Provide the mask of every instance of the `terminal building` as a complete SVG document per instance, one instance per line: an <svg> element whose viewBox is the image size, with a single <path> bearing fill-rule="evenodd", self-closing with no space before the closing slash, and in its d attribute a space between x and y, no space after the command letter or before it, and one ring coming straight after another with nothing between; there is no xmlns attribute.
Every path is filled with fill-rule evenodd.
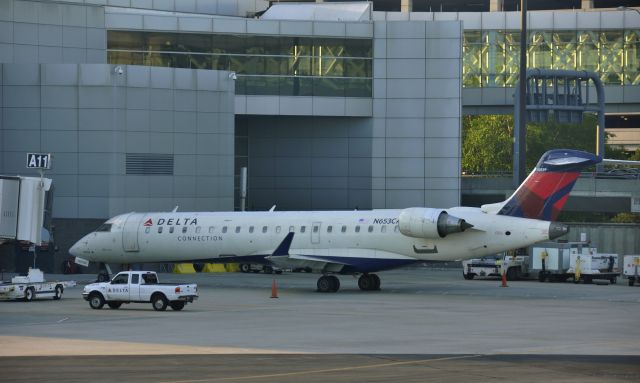
<svg viewBox="0 0 640 383"><path fill-rule="evenodd" d="M0 2L0 115L0 175L33 175L25 169L26 152L52 152L52 169L45 174L54 180L55 201L52 213L64 254L71 243L109 217L129 211L230 210L239 208L239 175L241 167L248 167L248 209L305 210L395 208L411 206L448 207L460 204L463 187L460 172L462 115L511 113L518 66L520 15L511 1L485 1L479 8L461 1L388 0L369 2L275 3L259 0L7 0ZM529 14L528 67L597 71L605 85L608 121L623 121L625 145L637 145L636 115L640 110L640 13L635 9L599 8L598 1L570 1L540 9L542 1Z"/></svg>

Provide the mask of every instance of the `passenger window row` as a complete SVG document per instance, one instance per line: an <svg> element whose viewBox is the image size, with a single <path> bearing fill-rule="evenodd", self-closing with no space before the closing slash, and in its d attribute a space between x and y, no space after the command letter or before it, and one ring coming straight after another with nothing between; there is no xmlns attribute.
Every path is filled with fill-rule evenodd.
<svg viewBox="0 0 640 383"><path fill-rule="evenodd" d="M340 233L347 233L349 229L347 225L342 225L340 228ZM367 225L367 233L373 233L376 227L373 225ZM381 225L378 230L382 233L387 233L387 225ZM327 225L325 231L329 234L333 233L333 225ZM214 234L216 230L216 226L211 226L207 229L209 234ZM320 225L313 225L312 230L313 233L318 233L320 229ZM361 229L361 225L357 225L353 228L353 232L360 233ZM202 234L202 228L200 225L195 228L195 234ZM261 233L269 233L269 226L262 226ZM181 228L182 234L187 234L189 229L186 225ZM235 226L234 233L241 233L242 229L242 226ZM255 226L248 226L248 233L255 233ZM306 226L302 225L299 229L299 233L306 233ZM228 232L228 226L224 226L220 229L223 234ZM281 225L274 228L275 233L280 233L282 229ZM289 226L288 232L296 232L296 226ZM162 234L164 226L158 226L157 233ZM169 226L169 233L175 233L175 226ZM399 230L398 224L393 228L393 232L398 232ZM150 233L150 227L145 227L145 233Z"/></svg>

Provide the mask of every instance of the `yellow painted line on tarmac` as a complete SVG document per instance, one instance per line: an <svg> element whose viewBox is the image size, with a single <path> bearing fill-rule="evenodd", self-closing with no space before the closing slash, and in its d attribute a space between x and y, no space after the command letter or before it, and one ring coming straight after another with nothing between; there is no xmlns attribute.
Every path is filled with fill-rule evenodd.
<svg viewBox="0 0 640 383"><path fill-rule="evenodd" d="M350 371L385 368L405 365L418 364L422 364L441 361L468 359L480 357L484 355L476 354L478 355L468 355L448 357L395 362L381 363L358 366L351 366L336 368L312 370L307 370L295 372L257 375L252 375L233 377L214 378L200 379L163 381L158 383L201 383L212 382L235 381L263 379L286 377L314 374L319 374Z"/></svg>

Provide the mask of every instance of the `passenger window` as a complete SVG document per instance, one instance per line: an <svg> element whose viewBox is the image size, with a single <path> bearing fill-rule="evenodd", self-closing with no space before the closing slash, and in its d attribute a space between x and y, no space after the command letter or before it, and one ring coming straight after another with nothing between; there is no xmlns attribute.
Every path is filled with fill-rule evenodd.
<svg viewBox="0 0 640 383"><path fill-rule="evenodd" d="M214 226L210 226L209 229L209 234L213 234L215 230L215 227Z"/></svg>
<svg viewBox="0 0 640 383"><path fill-rule="evenodd" d="M262 233L267 233L268 229L268 228L267 226L263 226L262 231Z"/></svg>
<svg viewBox="0 0 640 383"><path fill-rule="evenodd" d="M306 229L306 226L301 226L300 229L300 233L305 233Z"/></svg>
<svg viewBox="0 0 640 383"><path fill-rule="evenodd" d="M160 235L163 231L163 228L164 227L160 226L158 228L158 232Z"/></svg>
<svg viewBox="0 0 640 383"><path fill-rule="evenodd" d="M134 274L133 273L132 278L131 284L139 284L139 274Z"/></svg>
<svg viewBox="0 0 640 383"><path fill-rule="evenodd" d="M384 233L386 233L387 228L386 226L382 226L381 228L381 232Z"/></svg>
<svg viewBox="0 0 640 383"><path fill-rule="evenodd" d="M222 233L226 233L227 231L227 226L224 226L222 229Z"/></svg>
<svg viewBox="0 0 640 383"><path fill-rule="evenodd" d="M295 232L295 227L294 226L290 226L289 228L289 232Z"/></svg>
<svg viewBox="0 0 640 383"><path fill-rule="evenodd" d="M369 225L368 230L369 233L372 233L374 229L373 225Z"/></svg>
<svg viewBox="0 0 640 383"><path fill-rule="evenodd" d="M281 231L281 227L280 226L276 226L276 233L280 233Z"/></svg>
<svg viewBox="0 0 640 383"><path fill-rule="evenodd" d="M319 226L313 226L313 232L316 233L319 231Z"/></svg>
<svg viewBox="0 0 640 383"><path fill-rule="evenodd" d="M187 233L187 229L188 229L185 225L182 229L182 233L184 234Z"/></svg>
<svg viewBox="0 0 640 383"><path fill-rule="evenodd" d="M146 227L145 229L145 233L148 233L146 234L150 233L150 227Z"/></svg>
<svg viewBox="0 0 640 383"><path fill-rule="evenodd" d="M346 225L343 225L341 229L342 234L343 233L346 233L347 227Z"/></svg>
<svg viewBox="0 0 640 383"><path fill-rule="evenodd" d="M328 226L327 227L327 233L331 233L332 231L332 226L330 225Z"/></svg>
<svg viewBox="0 0 640 383"><path fill-rule="evenodd" d="M174 227L172 226L170 227L169 228L169 233L174 233Z"/></svg>
<svg viewBox="0 0 640 383"><path fill-rule="evenodd" d="M249 229L249 233L253 233L254 231L254 226L250 226Z"/></svg>
<svg viewBox="0 0 640 383"><path fill-rule="evenodd" d="M360 232L360 226L359 225L355 227L355 232L358 233Z"/></svg>
<svg viewBox="0 0 640 383"><path fill-rule="evenodd" d="M196 234L200 234L201 233L201 229L203 229L199 226L197 227L196 228Z"/></svg>
<svg viewBox="0 0 640 383"><path fill-rule="evenodd" d="M236 233L240 233L241 229L241 226L236 226L235 231Z"/></svg>

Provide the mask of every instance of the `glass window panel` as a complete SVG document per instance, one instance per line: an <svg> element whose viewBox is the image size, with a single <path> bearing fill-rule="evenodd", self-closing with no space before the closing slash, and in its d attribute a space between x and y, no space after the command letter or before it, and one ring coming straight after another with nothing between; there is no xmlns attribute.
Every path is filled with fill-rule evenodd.
<svg viewBox="0 0 640 383"><path fill-rule="evenodd" d="M313 79L309 77L279 77L279 94L289 96L313 96Z"/></svg>
<svg viewBox="0 0 640 383"><path fill-rule="evenodd" d="M259 36L246 36L244 40L245 46L243 53L250 54L258 54L262 55L265 54L265 47L264 43L265 37Z"/></svg>
<svg viewBox="0 0 640 383"><path fill-rule="evenodd" d="M598 71L599 66L598 41L598 33L593 31L578 31L578 42L576 56L576 62L577 70Z"/></svg>
<svg viewBox="0 0 640 383"><path fill-rule="evenodd" d="M630 31L626 31L625 36L625 42L624 53L625 57L624 61L625 65L624 69L625 77L625 85L640 85L640 31L636 30L632 30Z"/></svg>
<svg viewBox="0 0 640 383"><path fill-rule="evenodd" d="M345 85L343 79L329 78L322 78L315 77L313 80L313 96L336 97L344 97L345 92L344 87Z"/></svg>
<svg viewBox="0 0 640 383"><path fill-rule="evenodd" d="M246 76L246 89L244 94L251 95L277 95L279 92L279 77L257 76Z"/></svg>
<svg viewBox="0 0 640 383"><path fill-rule="evenodd" d="M321 76L325 76L340 77L344 75L343 59L330 57L332 58L323 58L314 60L314 75Z"/></svg>
<svg viewBox="0 0 640 383"><path fill-rule="evenodd" d="M312 63L311 57L290 57L287 66L287 74L291 75L304 76L308 76L312 75L312 69L311 71Z"/></svg>
<svg viewBox="0 0 640 383"><path fill-rule="evenodd" d="M549 32L534 31L530 34L528 52L528 67L537 68L543 68L550 69L552 64L551 45L551 33Z"/></svg>
<svg viewBox="0 0 640 383"><path fill-rule="evenodd" d="M179 33L177 40L177 46L179 51L190 52L206 53L210 53L212 44L212 36L203 34L183 33Z"/></svg>
<svg viewBox="0 0 640 383"><path fill-rule="evenodd" d="M234 35L227 35L219 34L217 35L213 35L212 42L212 52L215 53L240 54L245 54L245 40L242 36Z"/></svg>
<svg viewBox="0 0 640 383"><path fill-rule="evenodd" d="M177 40L177 34L169 33L146 33L146 46L149 51L178 51Z"/></svg>
<svg viewBox="0 0 640 383"><path fill-rule="evenodd" d="M189 66L187 67L194 69L212 69L212 64L211 57L213 56L208 55L198 54L188 54Z"/></svg>
<svg viewBox="0 0 640 383"><path fill-rule="evenodd" d="M354 59L350 58L343 60L344 72L344 76L351 77L372 77L372 59Z"/></svg>
<svg viewBox="0 0 640 383"><path fill-rule="evenodd" d="M143 65L144 61L143 57L143 53L139 52L112 51L107 51L107 57L108 63L112 64L135 65Z"/></svg>
<svg viewBox="0 0 640 383"><path fill-rule="evenodd" d="M107 49L137 50L142 50L146 49L146 45L144 39L143 34L137 32L119 31L113 31L109 30L107 33Z"/></svg>
<svg viewBox="0 0 640 383"><path fill-rule="evenodd" d="M623 83L623 51L624 45L623 32L620 30L616 31L602 31L600 34L600 69L602 81L606 84L614 84L618 85Z"/></svg>
<svg viewBox="0 0 640 383"><path fill-rule="evenodd" d="M333 57L339 57L343 55L344 51L344 39L319 38L315 38L313 41L313 55L320 57L328 56Z"/></svg>
<svg viewBox="0 0 640 383"><path fill-rule="evenodd" d="M236 65L236 73L255 74L260 75L265 74L265 58L260 56L243 56L241 57L234 57L231 59L232 67L237 63L235 62L242 61L241 69Z"/></svg>
<svg viewBox="0 0 640 383"><path fill-rule="evenodd" d="M372 79L361 79L351 78L349 79L343 79L345 86L345 97L372 97Z"/></svg>
<svg viewBox="0 0 640 383"><path fill-rule="evenodd" d="M345 39L343 43L344 45L344 53L341 55L344 57L369 57L369 58L373 56L372 40L368 39Z"/></svg>
<svg viewBox="0 0 640 383"><path fill-rule="evenodd" d="M211 56L211 68L214 70L230 70L230 65L229 56L223 55L215 55Z"/></svg>
<svg viewBox="0 0 640 383"><path fill-rule="evenodd" d="M311 38L299 37L286 37L282 39L284 40L282 50L281 48L281 53L293 56L311 56L313 43Z"/></svg>

